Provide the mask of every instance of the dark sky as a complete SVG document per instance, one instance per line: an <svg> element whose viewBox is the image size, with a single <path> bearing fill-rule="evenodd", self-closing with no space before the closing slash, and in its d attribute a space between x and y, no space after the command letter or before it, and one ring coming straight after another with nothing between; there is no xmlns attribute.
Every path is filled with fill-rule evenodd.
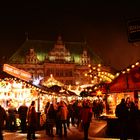
<svg viewBox="0 0 140 140"><path fill-rule="evenodd" d="M130 43L128 42L127 31L127 21L133 18L140 18L140 3L137 1L129 2L124 0L120 1L113 1L111 2L103 0L98 0L98 2L85 0L81 1L77 0L73 1L49 0L44 1L46 2L33 2L22 3L20 0L20 3L6 3L0 5L0 56L9 56L24 42L26 37L24 33L28 31L29 39L50 40L55 41L58 34L62 35L64 41L87 41L89 47L92 47L94 52L101 57L106 64L115 68L119 70L123 69L140 59L140 42Z"/></svg>

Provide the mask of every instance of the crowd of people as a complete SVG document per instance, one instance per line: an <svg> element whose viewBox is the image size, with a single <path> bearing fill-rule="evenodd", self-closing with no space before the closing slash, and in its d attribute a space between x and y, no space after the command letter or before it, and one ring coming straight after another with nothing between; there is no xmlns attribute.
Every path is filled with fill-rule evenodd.
<svg viewBox="0 0 140 140"><path fill-rule="evenodd" d="M92 103L90 100L86 99L84 100L76 100L69 102L69 103L63 100L59 102L54 101L52 102L47 101L44 107L45 119L45 123L43 129L45 129L46 135L50 137L58 136L61 138L62 136L67 137L67 131L70 127L70 125L72 125L78 128L82 126L83 131L84 135L84 140L88 140L88 132L90 125L91 120L93 114L95 119L99 119L103 112L104 106L103 101L100 99L94 100ZM9 104L9 106L8 110L5 110L1 105L0 108L0 140L3 140L2 130L7 129L12 132L17 131L15 130L20 129L22 134L23 133L27 133L27 140L36 139L35 134L36 130L38 130L40 126L39 117L37 111L36 113L36 108L35 101L32 101L29 107L27 107L24 101L23 103L19 108L15 108L12 104ZM128 97L125 99L123 98L120 103L116 106L115 113L117 118L118 118L120 129L119 128L120 134L120 139L122 140L126 140L130 137L134 139L134 140L138 140L139 134L139 128L140 112L139 112L137 104L132 101L130 97ZM20 120L20 128L17 128L17 123L16 121L17 115Z"/></svg>
<svg viewBox="0 0 140 140"><path fill-rule="evenodd" d="M100 105L101 101L91 102L92 101L86 99L84 100L76 100L69 102L69 103L62 100L59 102L50 102L48 101L44 107L45 118L46 118L44 127L46 134L50 137L55 137L53 136L57 135L60 137L65 136L63 137L67 137L67 129L69 129L71 124L72 125L78 128L82 126L84 135L84 140L88 140L88 132L93 112L95 114L99 114L94 116L100 117L99 116L99 115L102 111L102 106L101 108L96 106L101 106ZM40 127L38 123L38 114L36 111L35 101L32 101L29 107L27 107L24 101L23 103L19 108L15 108L12 104L9 104L9 107L7 111L1 106L0 107L0 113L2 114L0 117L0 124L1 122L0 129L0 140L3 140L2 131L3 128L7 129L12 132L17 131L15 130L20 129L22 134L23 133L27 133L27 138L28 140L35 139L35 133L39 128ZM17 116L20 120L20 127L17 128L17 124L16 120ZM97 107L100 110L98 111L97 112ZM101 112L100 113L96 113L99 112ZM4 122L5 119L5 124ZM6 127L1 127L4 126ZM53 128L55 127L56 129ZM96 111L95 110L96 107Z"/></svg>
<svg viewBox="0 0 140 140"><path fill-rule="evenodd" d="M8 131L14 132L18 129L17 126L17 121L16 123L17 114L20 121L20 128L22 133L27 133L27 138L28 140L35 139L35 132L37 128L36 123L37 125L37 114L35 108L35 101L32 101L30 106L28 108L25 104L25 102L17 109L15 108L13 104L9 104L9 106L8 110L5 110L0 104L0 115L1 113L0 118L0 140L3 140L2 130L5 129L10 130Z"/></svg>
<svg viewBox="0 0 140 140"><path fill-rule="evenodd" d="M100 117L103 113L103 111L105 107L105 106L102 100L100 98L95 100L94 99L92 108L94 115L95 120L96 119L100 119Z"/></svg>
<svg viewBox="0 0 140 140"><path fill-rule="evenodd" d="M86 100L85 100L81 102L77 101L71 102L73 103L66 104L66 102L62 101L61 101L56 104L55 104L48 102L47 103L45 107L46 119L46 134L52 137L54 137L53 127L54 128L55 126L56 130L55 135L57 135L60 137L65 136L63 137L67 137L67 129L69 129L70 125L70 124L74 126L79 127L81 123L83 127L84 137L84 139L87 140L88 138L88 131L90 124L92 116L92 106L90 101Z"/></svg>
<svg viewBox="0 0 140 140"><path fill-rule="evenodd" d="M134 140L138 140L139 138L139 131L138 133L139 128L140 112L139 112L137 104L132 101L130 97L125 98L127 99L122 98L120 103L116 106L115 112L117 119L118 117L120 132L120 139L122 140L126 140L130 137L134 139Z"/></svg>

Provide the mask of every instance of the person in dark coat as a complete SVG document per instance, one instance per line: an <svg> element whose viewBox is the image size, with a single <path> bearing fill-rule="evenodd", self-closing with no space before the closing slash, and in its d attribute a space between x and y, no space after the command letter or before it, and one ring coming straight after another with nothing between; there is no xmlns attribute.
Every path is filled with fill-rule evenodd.
<svg viewBox="0 0 140 140"><path fill-rule="evenodd" d="M20 125L21 129L21 132L24 133L26 132L26 121L28 108L25 103L24 101L23 105L21 105L18 109L19 118L21 121Z"/></svg>
<svg viewBox="0 0 140 140"><path fill-rule="evenodd" d="M48 118L47 119L48 129L49 127L48 131L48 135L53 137L54 135L53 128L55 123L55 119L56 115L53 104L50 104L50 107L48 111Z"/></svg>
<svg viewBox="0 0 140 140"><path fill-rule="evenodd" d="M49 130L48 117L48 113L50 106L50 102L47 102L45 108L44 113L45 111L46 117L46 122L45 127L46 131L46 135L49 135L49 132L50 128Z"/></svg>
<svg viewBox="0 0 140 140"><path fill-rule="evenodd" d="M28 110L27 115L28 128L27 135L27 140L35 140L35 132L37 128L37 114L35 108L35 101L32 101L32 102Z"/></svg>
<svg viewBox="0 0 140 140"><path fill-rule="evenodd" d="M130 104L129 117L129 132L133 140L138 140L139 139L138 136L138 126L137 128L139 116L138 115L138 109L134 102L132 100Z"/></svg>
<svg viewBox="0 0 140 140"><path fill-rule="evenodd" d="M128 127L129 113L128 109L125 102L125 101L124 97L123 100L122 98L120 104L117 105L115 111L116 117L118 117L118 119L120 127L120 140L127 140L128 136Z"/></svg>
<svg viewBox="0 0 140 140"><path fill-rule="evenodd" d="M17 112L16 108L12 102L10 105L9 103L8 114L8 121L9 129L11 132L16 131L17 124L16 123L16 116Z"/></svg>
<svg viewBox="0 0 140 140"><path fill-rule="evenodd" d="M8 120L7 119L7 115L5 110L0 104L0 140L3 140L3 137L2 130L4 126L4 121Z"/></svg>

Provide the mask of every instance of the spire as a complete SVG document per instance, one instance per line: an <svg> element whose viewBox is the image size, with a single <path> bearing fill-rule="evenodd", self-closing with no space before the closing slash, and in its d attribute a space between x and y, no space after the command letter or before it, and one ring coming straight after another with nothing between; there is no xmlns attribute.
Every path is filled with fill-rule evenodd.
<svg viewBox="0 0 140 140"><path fill-rule="evenodd" d="M27 31L26 33L25 31L26 41L30 40L29 39L29 37L27 36L29 36Z"/></svg>
<svg viewBox="0 0 140 140"><path fill-rule="evenodd" d="M84 50L87 50L88 46L87 44L87 40L85 36L84 38L84 43L83 41L84 45Z"/></svg>
<svg viewBox="0 0 140 140"><path fill-rule="evenodd" d="M88 38L84 37L84 44L87 44L87 39Z"/></svg>
<svg viewBox="0 0 140 140"><path fill-rule="evenodd" d="M59 45L63 45L63 43L61 35L59 35L57 39L57 40L56 44Z"/></svg>

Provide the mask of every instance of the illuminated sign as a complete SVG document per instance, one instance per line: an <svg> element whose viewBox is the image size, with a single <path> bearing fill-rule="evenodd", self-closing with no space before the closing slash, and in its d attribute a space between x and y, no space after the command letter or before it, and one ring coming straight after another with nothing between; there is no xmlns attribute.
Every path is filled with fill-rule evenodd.
<svg viewBox="0 0 140 140"><path fill-rule="evenodd" d="M140 19L134 19L136 20L132 20L128 21L127 25L128 33L128 41L131 42L140 41Z"/></svg>
<svg viewBox="0 0 140 140"><path fill-rule="evenodd" d="M29 81L33 80L32 79L32 75L29 73L23 70L19 69L17 69L17 68L7 64L4 64L3 69L3 71L9 74L18 78L22 80Z"/></svg>

